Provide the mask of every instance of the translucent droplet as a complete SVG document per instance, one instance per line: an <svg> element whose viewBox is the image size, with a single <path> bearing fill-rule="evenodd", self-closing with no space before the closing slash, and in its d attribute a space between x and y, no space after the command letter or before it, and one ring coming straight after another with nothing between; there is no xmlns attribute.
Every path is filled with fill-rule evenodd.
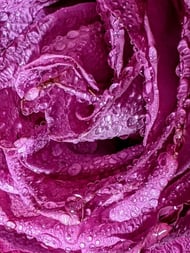
<svg viewBox="0 0 190 253"><path fill-rule="evenodd" d="M180 77L182 76L182 70L179 64L176 68L176 72L175 70L177 76Z"/></svg>
<svg viewBox="0 0 190 253"><path fill-rule="evenodd" d="M39 94L40 90L38 88L34 87L32 88L26 93L25 98L26 100L31 101L37 98Z"/></svg>
<svg viewBox="0 0 190 253"><path fill-rule="evenodd" d="M76 163L73 164L73 165L69 167L68 171L69 175L74 176L78 175L80 172L82 168L80 164Z"/></svg>
<svg viewBox="0 0 190 253"><path fill-rule="evenodd" d="M60 144L59 143L55 144L52 148L52 155L56 157L60 156L62 154L62 150Z"/></svg>
<svg viewBox="0 0 190 253"><path fill-rule="evenodd" d="M88 208L85 210L86 216L90 216L92 212L91 209Z"/></svg>
<svg viewBox="0 0 190 253"><path fill-rule="evenodd" d="M166 119L166 124L169 125L173 122L171 121L174 121L176 116L176 114L177 113L173 112L170 114L169 115Z"/></svg>
<svg viewBox="0 0 190 253"><path fill-rule="evenodd" d="M106 115L108 116L105 116L104 120L109 123L111 123L111 115Z"/></svg>
<svg viewBox="0 0 190 253"><path fill-rule="evenodd" d="M50 47L48 46L44 46L41 50L42 53L48 53L46 52L50 51Z"/></svg>
<svg viewBox="0 0 190 253"><path fill-rule="evenodd" d="M151 46L149 49L149 57L151 61L156 62L157 60L157 51L155 47Z"/></svg>
<svg viewBox="0 0 190 253"><path fill-rule="evenodd" d="M150 196L153 197L157 197L161 194L160 193L159 191L155 189L151 189L150 192Z"/></svg>
<svg viewBox="0 0 190 253"><path fill-rule="evenodd" d="M54 46L55 50L60 51L64 50L66 46L66 44L65 43L60 41L61 42L56 42L56 44Z"/></svg>
<svg viewBox="0 0 190 253"><path fill-rule="evenodd" d="M82 241L80 244L80 248L82 249L85 248L85 245Z"/></svg>
<svg viewBox="0 0 190 253"><path fill-rule="evenodd" d="M103 129L100 127L99 127L95 130L95 134L98 135L102 133Z"/></svg>
<svg viewBox="0 0 190 253"><path fill-rule="evenodd" d="M67 43L67 48L70 49L75 48L76 47L76 43L72 41L69 41L68 45Z"/></svg>
<svg viewBox="0 0 190 253"><path fill-rule="evenodd" d="M8 16L6 12L1 11L0 16L0 21L7 21L8 20Z"/></svg>
<svg viewBox="0 0 190 253"><path fill-rule="evenodd" d="M138 120L138 115L134 115L136 116L129 117L127 121L127 126L130 128L136 128Z"/></svg>
<svg viewBox="0 0 190 253"><path fill-rule="evenodd" d="M49 209L56 208L57 206L55 202L52 202L48 201L50 202L46 202L45 201L44 206Z"/></svg>
<svg viewBox="0 0 190 253"><path fill-rule="evenodd" d="M65 248L65 252L68 253L72 252L71 251L71 248L67 248L69 247Z"/></svg>
<svg viewBox="0 0 190 253"><path fill-rule="evenodd" d="M88 241L92 241L93 239L93 237L92 236L88 236L87 240L88 238Z"/></svg>
<svg viewBox="0 0 190 253"><path fill-rule="evenodd" d="M183 253L184 251L183 247L181 246L182 245L176 242L174 242L171 247L172 253Z"/></svg>
<svg viewBox="0 0 190 253"><path fill-rule="evenodd" d="M95 243L97 246L100 245L100 241L98 240L96 240Z"/></svg>
<svg viewBox="0 0 190 253"><path fill-rule="evenodd" d="M34 32L27 33L29 34L27 35L31 43L36 44L38 44L40 40L40 35L36 32L32 31Z"/></svg>
<svg viewBox="0 0 190 253"><path fill-rule="evenodd" d="M70 39L74 39L79 36L80 33L78 32L80 31L72 30L67 33L67 38Z"/></svg>
<svg viewBox="0 0 190 253"><path fill-rule="evenodd" d="M184 103L184 107L186 108L190 108L190 99L186 99Z"/></svg>
<svg viewBox="0 0 190 253"><path fill-rule="evenodd" d="M43 234L39 237L41 237L41 239L46 246L50 246L51 247L56 248L60 247L60 243L58 239L55 237L51 235L47 234Z"/></svg>
<svg viewBox="0 0 190 253"><path fill-rule="evenodd" d="M158 158L158 162L161 167L164 167L166 165L167 159L167 154L165 153L161 153Z"/></svg>
<svg viewBox="0 0 190 253"><path fill-rule="evenodd" d="M16 225L15 222L9 220L9 222L8 220L6 224L8 228L15 229Z"/></svg>
<svg viewBox="0 0 190 253"><path fill-rule="evenodd" d="M151 199L149 202L150 206L154 208L157 207L158 203L158 200L156 199Z"/></svg>
<svg viewBox="0 0 190 253"><path fill-rule="evenodd" d="M23 230L23 226L22 225L18 225L18 230L21 231Z"/></svg>
<svg viewBox="0 0 190 253"><path fill-rule="evenodd" d="M148 81L150 82L146 82L145 88L146 90L147 95L148 94L152 92L152 82Z"/></svg>
<svg viewBox="0 0 190 253"><path fill-rule="evenodd" d="M92 243L89 247L92 249L96 248L95 247L94 243L93 245Z"/></svg>
<svg viewBox="0 0 190 253"><path fill-rule="evenodd" d="M65 239L70 242L72 238L71 234L67 233L65 233Z"/></svg>

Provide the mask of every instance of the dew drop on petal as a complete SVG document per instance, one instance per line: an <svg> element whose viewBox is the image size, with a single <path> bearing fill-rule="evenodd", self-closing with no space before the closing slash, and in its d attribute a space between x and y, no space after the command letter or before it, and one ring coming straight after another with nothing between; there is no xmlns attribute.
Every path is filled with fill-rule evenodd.
<svg viewBox="0 0 190 253"><path fill-rule="evenodd" d="M9 222L8 220L6 224L8 228L15 229L16 225L15 222L9 220Z"/></svg>
<svg viewBox="0 0 190 253"><path fill-rule="evenodd" d="M73 165L69 167L68 171L69 175L74 176L78 175L80 173L81 169L81 165L77 163L74 163Z"/></svg>
<svg viewBox="0 0 190 253"><path fill-rule="evenodd" d="M79 31L73 30L69 31L67 34L67 38L70 39L74 39L79 36Z"/></svg>
<svg viewBox="0 0 190 253"><path fill-rule="evenodd" d="M38 88L34 87L35 88L32 88L26 93L25 98L26 100L31 101L37 98L39 94L40 90Z"/></svg>
<svg viewBox="0 0 190 253"><path fill-rule="evenodd" d="M80 244L80 248L82 249L85 248L85 245L82 241Z"/></svg>

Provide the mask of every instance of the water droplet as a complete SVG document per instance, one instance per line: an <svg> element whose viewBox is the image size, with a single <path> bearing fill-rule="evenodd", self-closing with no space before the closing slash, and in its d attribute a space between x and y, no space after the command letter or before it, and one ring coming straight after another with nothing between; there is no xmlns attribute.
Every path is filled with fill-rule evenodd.
<svg viewBox="0 0 190 253"><path fill-rule="evenodd" d="M71 241L72 237L70 233L65 233L65 238L69 243Z"/></svg>
<svg viewBox="0 0 190 253"><path fill-rule="evenodd" d="M65 250L66 253L70 253L71 252L71 248L66 247Z"/></svg>
<svg viewBox="0 0 190 253"><path fill-rule="evenodd" d="M48 46L44 46L43 48L42 46L41 52L44 53L48 53L46 52L50 51L50 47Z"/></svg>
<svg viewBox="0 0 190 253"><path fill-rule="evenodd" d="M10 221L6 221L8 222L6 223L8 228L15 229L16 225L15 222L8 220Z"/></svg>
<svg viewBox="0 0 190 253"><path fill-rule="evenodd" d="M29 192L27 188L25 186L22 190L22 195L26 197L29 195Z"/></svg>
<svg viewBox="0 0 190 253"><path fill-rule="evenodd" d="M181 68L179 64L176 68L176 72L175 70L177 76L180 77L181 77L183 73Z"/></svg>
<svg viewBox="0 0 190 253"><path fill-rule="evenodd" d="M0 14L0 21L7 21L8 20L8 16L7 13L2 11Z"/></svg>
<svg viewBox="0 0 190 253"><path fill-rule="evenodd" d="M138 115L134 115L136 116L132 116L127 119L127 126L130 128L136 128L138 120Z"/></svg>
<svg viewBox="0 0 190 253"><path fill-rule="evenodd" d="M92 236L88 236L87 240L88 238L88 241L92 241L93 239L93 237Z"/></svg>
<svg viewBox="0 0 190 253"><path fill-rule="evenodd" d="M18 230L21 231L23 230L23 226L22 225L18 225Z"/></svg>
<svg viewBox="0 0 190 253"><path fill-rule="evenodd" d="M92 243L89 247L92 249L96 248L95 247L94 243L93 245Z"/></svg>
<svg viewBox="0 0 190 253"><path fill-rule="evenodd" d="M155 189L151 189L150 192L150 196L153 197L157 197L161 194L160 193L159 191Z"/></svg>
<svg viewBox="0 0 190 253"><path fill-rule="evenodd" d="M79 36L80 33L78 32L80 31L72 30L67 33L67 38L70 39L74 39Z"/></svg>
<svg viewBox="0 0 190 253"><path fill-rule="evenodd" d="M38 88L34 87L32 88L26 93L25 98L26 100L31 101L37 98L39 94L40 90Z"/></svg>
<svg viewBox="0 0 190 253"><path fill-rule="evenodd" d="M173 120L174 122L176 114L177 113L173 112L170 114L169 115L166 119L166 124L169 125L172 123Z"/></svg>
<svg viewBox="0 0 190 253"><path fill-rule="evenodd" d="M80 248L82 249L85 248L85 245L82 241L80 244Z"/></svg>
<svg viewBox="0 0 190 253"><path fill-rule="evenodd" d="M71 225L72 223L72 218L67 214L62 214L59 219L62 224L67 225Z"/></svg>
<svg viewBox="0 0 190 253"><path fill-rule="evenodd" d="M62 154L62 150L60 144L59 143L55 144L52 148L52 155L56 157L60 156Z"/></svg>
<svg viewBox="0 0 190 253"><path fill-rule="evenodd" d="M87 208L88 209L85 209L86 216L90 216L92 212L91 209Z"/></svg>
<svg viewBox="0 0 190 253"><path fill-rule="evenodd" d="M30 42L34 44L38 44L40 40L40 36L37 32L31 31L33 32L28 33L28 35L27 35Z"/></svg>
<svg viewBox="0 0 190 253"><path fill-rule="evenodd" d="M98 240L96 240L95 243L97 246L100 245L100 241Z"/></svg>
<svg viewBox="0 0 190 253"><path fill-rule="evenodd" d="M78 175L80 172L82 168L80 164L76 163L73 164L73 165L69 167L68 171L69 175L74 176Z"/></svg>
<svg viewBox="0 0 190 253"><path fill-rule="evenodd" d="M161 153L158 158L158 164L162 167L164 167L166 165L167 159L167 154L165 153Z"/></svg>
<svg viewBox="0 0 190 253"><path fill-rule="evenodd" d="M190 108L190 99L186 99L184 103L184 107L186 108Z"/></svg>
<svg viewBox="0 0 190 253"><path fill-rule="evenodd" d="M41 237L41 239L46 246L49 246L54 248L58 248L60 247L60 243L58 239L55 237L51 235L47 234L43 234L39 237Z"/></svg>
<svg viewBox="0 0 190 253"><path fill-rule="evenodd" d="M56 42L54 46L55 50L60 51L64 50L66 46L66 44L62 41L58 41L60 42Z"/></svg>
<svg viewBox="0 0 190 253"><path fill-rule="evenodd" d="M69 49L73 49L72 48L76 47L76 43L73 41L69 41L67 45L68 50Z"/></svg>
<svg viewBox="0 0 190 253"><path fill-rule="evenodd" d="M178 145L182 142L183 132L181 129L176 129L175 136L174 134L173 140L175 145Z"/></svg>
<svg viewBox="0 0 190 253"><path fill-rule="evenodd" d="M149 80L147 83L146 81L145 87L147 95L148 93L149 95L152 91L152 84Z"/></svg>
<svg viewBox="0 0 190 253"><path fill-rule="evenodd" d="M45 201L44 206L49 209L56 208L57 206L55 202L52 202L48 201L50 202L46 202Z"/></svg>
<svg viewBox="0 0 190 253"><path fill-rule="evenodd" d="M149 49L149 57L151 61L156 62L157 60L157 51L155 47L151 46Z"/></svg>
<svg viewBox="0 0 190 253"><path fill-rule="evenodd" d="M183 253L184 251L182 246L180 246L182 245L176 242L174 243L173 243L171 247L172 253Z"/></svg>
<svg viewBox="0 0 190 253"><path fill-rule="evenodd" d="M111 115L106 115L108 116L105 116L104 120L109 123L111 123Z"/></svg>
<svg viewBox="0 0 190 253"><path fill-rule="evenodd" d="M158 203L158 200L156 199L151 199L149 202L150 206L154 208L157 207Z"/></svg>
<svg viewBox="0 0 190 253"><path fill-rule="evenodd" d="M98 135L102 133L103 129L100 127L99 127L95 130L95 134Z"/></svg>

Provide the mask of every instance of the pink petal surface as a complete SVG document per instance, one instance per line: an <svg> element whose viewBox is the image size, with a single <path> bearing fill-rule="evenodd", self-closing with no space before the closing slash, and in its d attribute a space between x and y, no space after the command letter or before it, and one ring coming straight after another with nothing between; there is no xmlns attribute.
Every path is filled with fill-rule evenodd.
<svg viewBox="0 0 190 253"><path fill-rule="evenodd" d="M190 177L189 168L189 133L189 76L190 4L188 0L148 0L144 1L126 0L69 1L43 0L28 1L18 0L0 0L0 194L0 253L92 253L189 252Z"/></svg>

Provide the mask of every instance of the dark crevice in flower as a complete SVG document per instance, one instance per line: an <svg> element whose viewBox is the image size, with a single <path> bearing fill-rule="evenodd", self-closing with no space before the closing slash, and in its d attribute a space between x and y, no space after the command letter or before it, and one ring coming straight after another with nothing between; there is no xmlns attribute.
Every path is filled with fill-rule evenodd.
<svg viewBox="0 0 190 253"><path fill-rule="evenodd" d="M55 11L60 9L61 8L72 6L74 5L83 3L96 2L95 0L89 0L91 1L85 0L69 0L61 1L63 0L58 0L57 2L52 4L49 6L45 8L47 13L47 14L55 12Z"/></svg>
<svg viewBox="0 0 190 253"><path fill-rule="evenodd" d="M75 144L67 143L69 144L67 144L70 149L76 153L81 154L91 154L100 155L113 154L123 150L130 147L140 144L142 141L142 137L136 136L134 138L130 137L129 139L126 135L126 138L122 139L118 137L106 140L99 140L95 142L86 142Z"/></svg>

